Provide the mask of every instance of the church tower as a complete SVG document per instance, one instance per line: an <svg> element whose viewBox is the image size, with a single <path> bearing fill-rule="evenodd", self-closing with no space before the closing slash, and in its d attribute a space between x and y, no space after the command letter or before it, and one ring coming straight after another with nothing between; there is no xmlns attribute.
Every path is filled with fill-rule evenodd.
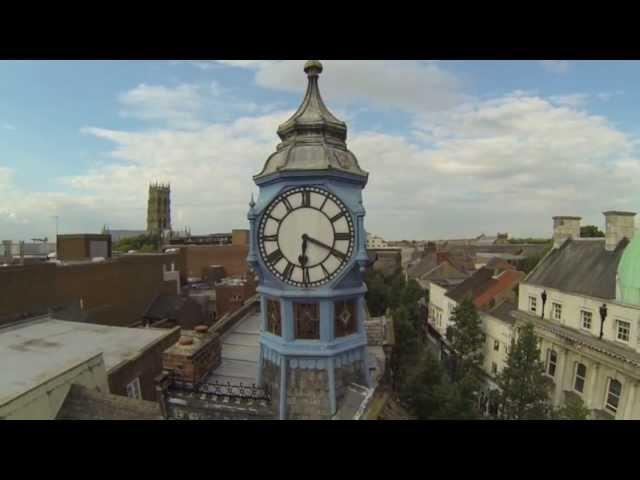
<svg viewBox="0 0 640 480"><path fill-rule="evenodd" d="M156 183L149 186L147 221L147 233L161 234L165 231L171 229L170 202L170 184L160 184Z"/></svg>
<svg viewBox="0 0 640 480"><path fill-rule="evenodd" d="M361 169L356 158L346 147L347 126L329 111L320 96L318 80L323 68L318 60L306 62L304 69L309 81L303 103L289 120L280 125L277 133L282 141L254 179L259 189L257 201L251 200L248 217L250 224L250 247L248 262L258 275L262 317L260 344L258 381L270 388L280 419L327 419L332 417L340 406L348 384L355 383L369 387L370 381L366 361L366 335L363 324L365 313L363 272L368 262L362 193L369 175Z"/></svg>

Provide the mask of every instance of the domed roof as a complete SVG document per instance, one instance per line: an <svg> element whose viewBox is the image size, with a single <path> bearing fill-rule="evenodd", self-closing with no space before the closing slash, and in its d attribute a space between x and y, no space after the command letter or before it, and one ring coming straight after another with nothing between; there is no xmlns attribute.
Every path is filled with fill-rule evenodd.
<svg viewBox="0 0 640 480"><path fill-rule="evenodd" d="M308 87L302 103L296 112L287 121L280 125L277 132L282 141L275 152L267 160L263 169L254 179L258 180L269 175L285 171L335 170L365 177L369 174L361 169L355 155L346 148L347 125L337 118L328 110L321 97L318 85L318 78L323 69L322 64L316 60L310 60L303 66L308 78Z"/></svg>
<svg viewBox="0 0 640 480"><path fill-rule="evenodd" d="M626 247L619 263L617 272L620 297L619 300L627 304L631 304L640 305L640 235L634 235L634 237Z"/></svg>

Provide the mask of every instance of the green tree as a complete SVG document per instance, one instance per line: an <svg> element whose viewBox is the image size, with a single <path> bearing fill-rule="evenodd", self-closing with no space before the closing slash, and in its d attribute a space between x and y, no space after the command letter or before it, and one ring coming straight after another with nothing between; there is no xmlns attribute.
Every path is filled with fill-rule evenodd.
<svg viewBox="0 0 640 480"><path fill-rule="evenodd" d="M588 238L605 237L605 233L600 230L599 230L597 226L591 225L585 225L587 226L582 226L580 229L580 236L584 238Z"/></svg>
<svg viewBox="0 0 640 480"><path fill-rule="evenodd" d="M517 341L512 340L505 367L502 372L498 375L497 382L501 390L500 401L501 410L500 417L507 419L548 419L551 414L549 403L550 385L549 379L544 375L544 366L540 358L540 351L538 347L533 325L529 323L519 329Z"/></svg>
<svg viewBox="0 0 640 480"><path fill-rule="evenodd" d="M131 250L146 252L155 252L160 251L162 244L162 239L159 235L151 234L144 234L138 236L125 238L120 240L113 245L113 250L119 252L127 252Z"/></svg>
<svg viewBox="0 0 640 480"><path fill-rule="evenodd" d="M388 304L389 308L394 309L398 307L403 304L403 293L405 289L405 280L404 276L401 271L393 275L390 279L390 286L388 300Z"/></svg>
<svg viewBox="0 0 640 480"><path fill-rule="evenodd" d="M485 335L482 329L482 323L474 304L469 298L465 298L454 310L451 318L452 324L446 333L455 356L454 382L460 380L466 377L470 376L479 380L484 354Z"/></svg>
<svg viewBox="0 0 640 480"><path fill-rule="evenodd" d="M392 356L393 362L393 370L395 373L397 386L403 384L411 373L414 368L422 347L421 336L410 316L409 308L401 306L393 311L393 323L395 330L395 335L396 345Z"/></svg>
<svg viewBox="0 0 640 480"><path fill-rule="evenodd" d="M554 419L565 420L587 420L590 414L590 411L579 396L572 396L567 399L562 407L554 411L553 416Z"/></svg>
<svg viewBox="0 0 640 480"><path fill-rule="evenodd" d="M365 281L367 288L367 292L365 295L365 299L371 315L375 317L384 315L388 306L389 288L385 282L384 276L380 272L373 270L369 270L365 276Z"/></svg>

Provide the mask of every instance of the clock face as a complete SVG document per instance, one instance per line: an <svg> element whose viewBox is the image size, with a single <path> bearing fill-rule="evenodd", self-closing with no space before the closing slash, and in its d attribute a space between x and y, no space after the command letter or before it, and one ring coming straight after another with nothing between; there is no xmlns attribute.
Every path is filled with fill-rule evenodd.
<svg viewBox="0 0 640 480"><path fill-rule="evenodd" d="M274 275L282 281L298 287L316 287L334 279L350 259L354 248L355 236L352 218L348 210L339 198L326 190L316 187L299 187L287 191L277 197L267 206L260 221L258 235L260 253L265 264Z"/></svg>

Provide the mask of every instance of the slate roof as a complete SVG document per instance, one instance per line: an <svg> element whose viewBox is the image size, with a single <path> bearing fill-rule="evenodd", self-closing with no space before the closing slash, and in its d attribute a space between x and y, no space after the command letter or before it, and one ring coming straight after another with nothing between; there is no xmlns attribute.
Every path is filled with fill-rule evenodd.
<svg viewBox="0 0 640 480"><path fill-rule="evenodd" d="M625 237L612 252L605 250L605 238L591 239L567 240L558 248L551 251L525 279L525 283L551 288L562 291L605 299L614 299L616 295L616 274L619 261L629 242Z"/></svg>
<svg viewBox="0 0 640 480"><path fill-rule="evenodd" d="M512 316L510 312L517 311L517 305L509 301L504 301L499 304L487 312L487 313L496 318L509 324L514 324L516 319Z"/></svg>
<svg viewBox="0 0 640 480"><path fill-rule="evenodd" d="M493 269L508 270L516 270L512 265L502 258L497 257L493 257L486 263L485 267Z"/></svg>
<svg viewBox="0 0 640 480"><path fill-rule="evenodd" d="M163 420L159 404L155 402L134 399L128 397L99 392L73 383L57 415L56 420Z"/></svg>
<svg viewBox="0 0 640 480"><path fill-rule="evenodd" d="M446 293L448 297L458 302L462 302L465 298L469 297L474 298L486 289L493 276L493 270L483 267L463 282Z"/></svg>

